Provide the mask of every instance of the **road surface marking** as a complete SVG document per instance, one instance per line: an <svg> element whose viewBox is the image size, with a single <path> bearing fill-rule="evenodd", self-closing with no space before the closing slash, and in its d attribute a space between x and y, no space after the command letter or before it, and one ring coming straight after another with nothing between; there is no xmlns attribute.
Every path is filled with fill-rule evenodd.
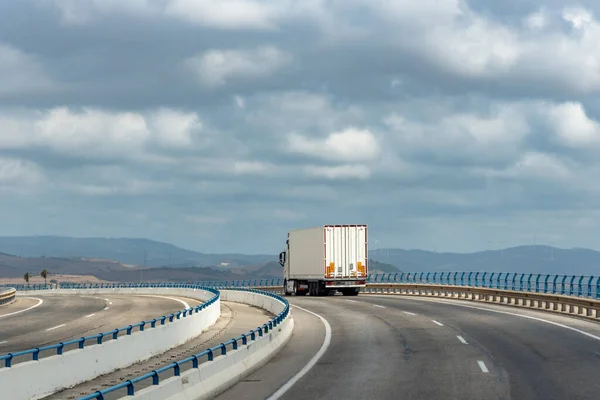
<svg viewBox="0 0 600 400"><path fill-rule="evenodd" d="M107 304L111 305L114 303L110 302Z"/></svg>
<svg viewBox="0 0 600 400"><path fill-rule="evenodd" d="M461 343L465 344L469 344L468 343L462 336L458 335L457 336L457 337Z"/></svg>
<svg viewBox="0 0 600 400"><path fill-rule="evenodd" d="M440 326L445 326L443 324L435 320L433 320L431 321Z"/></svg>
<svg viewBox="0 0 600 400"><path fill-rule="evenodd" d="M109 307L107 306L101 311L105 311L109 309Z"/></svg>
<svg viewBox="0 0 600 400"><path fill-rule="evenodd" d="M103 300L108 303L109 301L110 303L110 300L106 298L103 299Z"/></svg>
<svg viewBox="0 0 600 400"><path fill-rule="evenodd" d="M489 371L487 367L484 362L485 361L478 360L477 362L479 366L483 373L488 373Z"/></svg>
<svg viewBox="0 0 600 400"><path fill-rule="evenodd" d="M66 326L66 324L62 324L51 328L46 329L46 331L50 331Z"/></svg>
<svg viewBox="0 0 600 400"><path fill-rule="evenodd" d="M312 359L304 367L273 394L265 400L277 400L282 396L307 373L310 371L327 350L331 341L331 327L327 320L318 314L293 304L292 306L319 318L325 327L325 338L321 347Z"/></svg>
<svg viewBox="0 0 600 400"><path fill-rule="evenodd" d="M93 314L86 315L85 318L89 318L95 315L95 313L91 313Z"/></svg>
<svg viewBox="0 0 600 400"><path fill-rule="evenodd" d="M0 318L2 318L17 314L28 311L37 307L43 303L43 300L38 298L26 297L23 298L38 300L38 303L26 309L17 311L11 313L0 315Z"/></svg>
<svg viewBox="0 0 600 400"><path fill-rule="evenodd" d="M7 343L7 341L0 341L0 345L3 344Z"/></svg>
<svg viewBox="0 0 600 400"><path fill-rule="evenodd" d="M566 325L552 321L537 317L515 313L511 312L467 305L452 303L450 302L431 299L419 299L415 298L410 300L420 301L431 302L453 306L461 307L480 310L485 311L502 314L514 316L522 318L529 319L545 323L556 326L576 332L596 340L600 341L600 336Z"/></svg>
<svg viewBox="0 0 600 400"><path fill-rule="evenodd" d="M149 297L153 297L167 299L179 302L180 303L184 306L186 310L191 308L188 303L180 299L179 299L172 297L163 296L157 295L143 295Z"/></svg>
<svg viewBox="0 0 600 400"><path fill-rule="evenodd" d="M403 311L405 314L412 315L413 316L417 314L411 312Z"/></svg>
<svg viewBox="0 0 600 400"><path fill-rule="evenodd" d="M386 307L381 305L375 304L372 306L382 308L386 308Z"/></svg>
<svg viewBox="0 0 600 400"><path fill-rule="evenodd" d="M355 302L356 303L359 301L349 299L345 301L351 302Z"/></svg>

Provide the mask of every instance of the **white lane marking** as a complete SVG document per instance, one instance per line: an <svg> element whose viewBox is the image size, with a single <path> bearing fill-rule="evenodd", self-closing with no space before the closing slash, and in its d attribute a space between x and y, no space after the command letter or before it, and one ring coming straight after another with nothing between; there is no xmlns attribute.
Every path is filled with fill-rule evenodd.
<svg viewBox="0 0 600 400"><path fill-rule="evenodd" d="M107 304L111 305L114 303L110 302Z"/></svg>
<svg viewBox="0 0 600 400"><path fill-rule="evenodd" d="M186 310L191 308L188 303L180 299L172 297L156 295L144 295L147 297L153 297L167 299L179 302L179 303L183 304Z"/></svg>
<svg viewBox="0 0 600 400"><path fill-rule="evenodd" d="M413 316L418 314L416 314L411 312L403 311L405 314L412 315Z"/></svg>
<svg viewBox="0 0 600 400"><path fill-rule="evenodd" d="M38 303L26 309L21 310L6 314L0 315L0 318L2 318L17 314L28 311L35 308L39 306L43 303L43 300L38 298L28 297L22 297L24 298L36 300L38 301Z"/></svg>
<svg viewBox="0 0 600 400"><path fill-rule="evenodd" d="M357 303L359 301L349 299L344 301L353 302Z"/></svg>
<svg viewBox="0 0 600 400"><path fill-rule="evenodd" d="M433 320L431 321L440 326L445 326L443 324L435 320Z"/></svg>
<svg viewBox="0 0 600 400"><path fill-rule="evenodd" d="M468 343L462 336L458 335L457 336L457 337L461 343L465 344L469 344Z"/></svg>
<svg viewBox="0 0 600 400"><path fill-rule="evenodd" d="M108 303L109 301L110 303L110 300L106 298L103 299L103 300Z"/></svg>
<svg viewBox="0 0 600 400"><path fill-rule="evenodd" d="M265 400L277 400L282 396L307 373L309 372L323 355L329 347L331 340L331 328L327 320L318 314L293 304L292 306L319 318L325 327L325 338L321 347L312 359L295 375L282 386L273 394Z"/></svg>
<svg viewBox="0 0 600 400"><path fill-rule="evenodd" d="M381 305L375 304L372 306L382 308L386 308L386 307Z"/></svg>
<svg viewBox="0 0 600 400"><path fill-rule="evenodd" d="M86 315L85 318L89 318L95 315L95 313L91 313L93 314Z"/></svg>
<svg viewBox="0 0 600 400"><path fill-rule="evenodd" d="M107 307L106 307L101 311L105 311L109 309L108 305Z"/></svg>
<svg viewBox="0 0 600 400"><path fill-rule="evenodd" d="M461 307L480 310L496 313L515 316L517 317L534 320L556 326L576 332L596 340L600 341L600 336L566 325L552 321L546 320L541 318L505 311L467 305L459 304L443 301L438 301L431 299L410 299L412 300L430 302L443 304L444 303L453 306Z"/></svg>
<svg viewBox="0 0 600 400"><path fill-rule="evenodd" d="M9 341L0 341L0 345L3 344L7 343Z"/></svg>
<svg viewBox="0 0 600 400"><path fill-rule="evenodd" d="M479 366L483 373L488 373L489 371L487 367L484 362L485 361L478 360L477 362Z"/></svg>
<svg viewBox="0 0 600 400"><path fill-rule="evenodd" d="M62 324L60 325L46 329L46 331L50 331L66 326L66 324Z"/></svg>
<svg viewBox="0 0 600 400"><path fill-rule="evenodd" d="M527 319L535 320L541 322L564 328L581 334L596 340L600 340L600 336L592 334L588 332L566 325L552 321L536 317L521 314L505 311L465 305L448 303L456 306L475 309L515 316Z"/></svg>

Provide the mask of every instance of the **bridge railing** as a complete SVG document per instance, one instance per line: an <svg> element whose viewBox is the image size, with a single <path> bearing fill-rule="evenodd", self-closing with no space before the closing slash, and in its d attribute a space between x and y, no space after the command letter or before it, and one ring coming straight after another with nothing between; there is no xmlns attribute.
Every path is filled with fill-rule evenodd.
<svg viewBox="0 0 600 400"><path fill-rule="evenodd" d="M410 272L406 273L402 272L369 275L367 283L396 283L419 284L429 284L476 287L536 293L557 294L562 295L600 299L600 277L581 275L550 274L517 273L511 272L424 272L416 273Z"/></svg>
<svg viewBox="0 0 600 400"><path fill-rule="evenodd" d="M247 346L258 340L282 323L288 317L290 309L288 301L284 298L271 292L247 288L231 287L216 287L217 290L240 290L260 294L274 298L280 301L284 304L283 310L264 324L241 335L198 353L147 373L113 386L96 392L81 398L79 400L103 399L107 394L126 389L128 397L135 395L137 387L149 383L155 386L160 385L162 378L174 376L180 376L184 369L197 368L204 362L210 362L214 361L215 355L227 355L228 350L236 350L241 346Z"/></svg>
<svg viewBox="0 0 600 400"><path fill-rule="evenodd" d="M67 351L85 348L86 344L101 344L105 341L111 339L115 340L119 338L119 334L130 335L135 332L154 328L157 326L164 325L200 312L215 302L219 297L219 291L213 288L185 284L173 283L175 284L165 283L158 284L150 283L146 283L136 286L128 283L124 284L120 284L116 283L101 287L96 286L92 287L84 284L71 284L60 285L60 289L82 289L105 288L113 288L117 289L141 287L146 288L191 288L204 290L214 294L214 296L205 302L195 307L179 311L148 320L143 321L123 327L100 333L54 344L5 354L0 356L0 368L11 368L16 357L24 357L30 355L32 360L39 360L40 356L44 352L51 352L60 355ZM45 285L17 285L16 290L45 290L56 289L55 285Z"/></svg>

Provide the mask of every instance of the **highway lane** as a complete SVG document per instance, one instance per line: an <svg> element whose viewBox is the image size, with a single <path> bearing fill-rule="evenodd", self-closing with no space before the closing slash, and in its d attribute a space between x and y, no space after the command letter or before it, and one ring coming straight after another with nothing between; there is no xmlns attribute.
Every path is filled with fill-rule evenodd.
<svg viewBox="0 0 600 400"><path fill-rule="evenodd" d="M297 322L294 335L286 347L268 364L220 396L219 400L231 400L242 397L248 399L293 399L337 397L392 399L596 399L600 398L600 382L597 371L600 364L600 324L564 316L517 308L467 302L388 296L362 295L351 299L337 296L325 298L289 297L290 302L322 315L331 326L331 342L324 354L306 374L282 396L269 398L275 391L295 376L308 363L322 345L325 335L323 325L319 319L294 307L293 314ZM576 331L542 321L514 316L512 312L575 328L598 337L591 337Z"/></svg>
<svg viewBox="0 0 600 400"><path fill-rule="evenodd" d="M262 309L243 304L221 301L221 315L216 324L196 338L191 340L184 344L155 357L132 366L102 376L98 378L59 392L44 398L46 400L78 398L85 394L89 394L109 387L167 365L175 361L180 360L201 352L208 348L216 346L223 342L247 332L267 322L267 321L274 316ZM105 400L116 400L126 395L126 388L105 395ZM153 380L149 379L144 382L136 383L136 391L151 385ZM161 381L173 375L172 371L161 374ZM191 362L181 367L181 373L191 368ZM208 362L206 357L199 362Z"/></svg>
<svg viewBox="0 0 600 400"><path fill-rule="evenodd" d="M176 296L154 297L135 295L78 295L52 296L42 294L19 299L15 304L0 310L0 354L8 353L56 343L107 331L181 310L185 307L183 303L193 306L201 303L197 300ZM15 358L15 363L29 360L31 356ZM45 351L39 356L43 357L51 355L53 351ZM38 307L30 308L41 301Z"/></svg>

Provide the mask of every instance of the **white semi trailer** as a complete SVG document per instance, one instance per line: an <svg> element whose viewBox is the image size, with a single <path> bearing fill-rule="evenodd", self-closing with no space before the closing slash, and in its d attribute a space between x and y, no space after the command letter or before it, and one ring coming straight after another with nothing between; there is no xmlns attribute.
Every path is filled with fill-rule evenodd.
<svg viewBox="0 0 600 400"><path fill-rule="evenodd" d="M284 272L284 291L286 295L294 294L300 296L308 294L314 296L331 295L338 291L347 296L359 295L360 288L365 287L368 273L368 254L367 225L325 225L319 227L304 229L293 230L289 232L285 251L280 253L279 260Z"/></svg>

